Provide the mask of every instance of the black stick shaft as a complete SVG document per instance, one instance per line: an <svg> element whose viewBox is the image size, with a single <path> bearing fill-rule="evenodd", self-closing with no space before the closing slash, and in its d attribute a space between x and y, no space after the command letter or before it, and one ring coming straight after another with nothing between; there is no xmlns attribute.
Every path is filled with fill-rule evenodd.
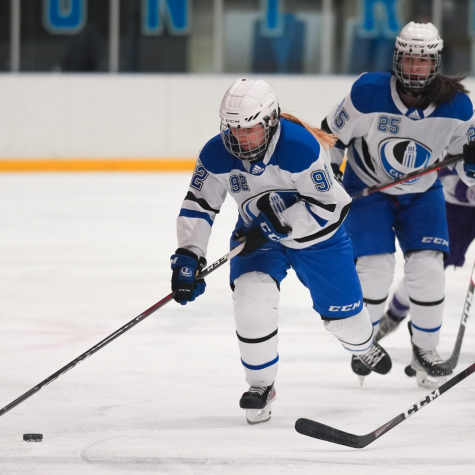
<svg viewBox="0 0 475 475"><path fill-rule="evenodd" d="M378 192L401 183L406 181L412 178L415 178L441 169L451 165L463 159L462 155L458 155L449 158L441 162L432 165L422 170L416 171L403 176L399 178L382 184L376 185L371 186L351 195L351 198L354 200L362 198L374 193Z"/></svg>
<svg viewBox="0 0 475 475"><path fill-rule="evenodd" d="M469 286L467 292L459 328L453 352L451 356L448 361L449 361L453 369L457 366L458 361L463 340L467 322L469 317L472 302L475 288L475 263L474 265L470 279Z"/></svg>
<svg viewBox="0 0 475 475"><path fill-rule="evenodd" d="M95 353L133 327L139 323L172 300L174 296L174 291L135 318L121 327L113 333L91 348L53 374L25 393L0 410L0 417L54 381L59 377L75 367L78 364ZM244 248L245 243L242 243L220 259L209 266L201 272L200 277L204 278L235 256Z"/></svg>
<svg viewBox="0 0 475 475"><path fill-rule="evenodd" d="M295 426L296 430L301 434L322 440L338 444L355 448L361 448L365 447L414 414L423 408L470 375L475 372L475 362L467 368L448 381L400 414L395 417L390 421L374 431L364 435L356 435L345 432L312 420L302 418L297 420Z"/></svg>
<svg viewBox="0 0 475 475"><path fill-rule="evenodd" d="M397 425L411 416L426 406L430 403L473 373L475 372L475 363L471 365L451 379L410 407L404 412L395 417L395 418L372 433L374 437L373 440L377 439Z"/></svg>

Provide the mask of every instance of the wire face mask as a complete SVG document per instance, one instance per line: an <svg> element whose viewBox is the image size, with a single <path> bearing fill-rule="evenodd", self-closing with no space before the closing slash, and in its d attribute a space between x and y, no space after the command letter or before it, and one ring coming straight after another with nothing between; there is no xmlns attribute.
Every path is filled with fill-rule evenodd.
<svg viewBox="0 0 475 475"><path fill-rule="evenodd" d="M234 128L222 122L220 128L221 137L226 150L239 159L246 161L253 161L261 158L265 153L274 130L278 122L277 118L270 125L270 117L264 119L264 125L260 124L247 128L238 127Z"/></svg>
<svg viewBox="0 0 475 475"><path fill-rule="evenodd" d="M424 88L430 84L440 70L441 58L441 54L424 54L403 52L395 49L393 63L394 73L401 83L408 89L419 90Z"/></svg>

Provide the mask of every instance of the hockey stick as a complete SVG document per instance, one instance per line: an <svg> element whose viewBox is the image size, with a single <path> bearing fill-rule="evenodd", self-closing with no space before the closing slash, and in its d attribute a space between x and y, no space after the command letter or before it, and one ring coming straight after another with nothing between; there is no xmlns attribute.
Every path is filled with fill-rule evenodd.
<svg viewBox="0 0 475 475"><path fill-rule="evenodd" d="M391 187L408 180L414 178L424 175L456 163L463 159L463 155L457 155L444 160L442 162L436 163L422 170L412 172L401 177L397 179L381 184L368 187L358 192L351 195L351 197L353 200L362 198L374 193L381 191L387 188Z"/></svg>
<svg viewBox="0 0 475 475"><path fill-rule="evenodd" d="M400 414L376 430L365 435L354 435L308 419L301 418L296 421L295 427L296 431L304 435L326 441L355 448L363 448L371 443L424 407L470 375L475 372L475 362L473 364L410 407L404 412Z"/></svg>
<svg viewBox="0 0 475 475"><path fill-rule="evenodd" d="M459 328L453 352L451 356L448 361L451 365L453 369L457 366L463 339L468 318L469 318L470 310L474 292L475 286L475 263L474 265L470 280L469 286L467 292Z"/></svg>
<svg viewBox="0 0 475 475"><path fill-rule="evenodd" d="M172 300L176 292L172 292L154 305L107 337L59 370L0 410L0 417L33 395L65 373L72 369L78 364L95 353L149 316ZM245 245L245 241L228 253L202 271L199 275L203 279L219 267L240 253Z"/></svg>

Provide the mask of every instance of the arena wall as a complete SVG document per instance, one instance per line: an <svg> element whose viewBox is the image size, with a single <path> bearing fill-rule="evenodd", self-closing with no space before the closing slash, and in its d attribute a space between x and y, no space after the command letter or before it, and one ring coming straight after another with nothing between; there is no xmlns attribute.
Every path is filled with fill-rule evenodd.
<svg viewBox="0 0 475 475"><path fill-rule="evenodd" d="M201 147L213 136L219 132L218 108L223 94L237 76L227 75L105 75L13 74L0 76L0 131L0 170L7 171L93 170L110 169L133 170L171 170L190 169ZM329 110L348 93L355 78L346 76L310 76L273 76L265 77L277 90L282 111L291 113L318 126ZM475 80L466 80L468 88L475 91Z"/></svg>

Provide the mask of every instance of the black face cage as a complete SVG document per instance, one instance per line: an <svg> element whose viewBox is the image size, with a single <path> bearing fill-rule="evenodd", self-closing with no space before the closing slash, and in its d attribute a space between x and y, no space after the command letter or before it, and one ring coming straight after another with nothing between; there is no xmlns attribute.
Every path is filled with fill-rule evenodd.
<svg viewBox="0 0 475 475"><path fill-rule="evenodd" d="M255 136L255 132L250 132L248 135L247 140L239 141L232 135L230 126L222 122L220 125L220 132L223 143L227 151L229 152L237 158L244 161L253 161L262 158L266 153L270 140L274 134L278 123L278 118L277 113L274 109L270 117L266 116L260 124L264 127L264 140L262 144L255 148L251 148L252 142L249 138L249 136ZM247 133L241 133L249 129L241 128L240 138L242 137L246 137ZM247 144L246 149L242 146Z"/></svg>
<svg viewBox="0 0 475 475"><path fill-rule="evenodd" d="M441 61L441 53L431 53L425 54L400 51L395 47L393 59L393 69L396 76L406 89L421 90L431 83L438 73L440 69ZM410 57L410 63L409 67L411 67L413 58L422 59L430 59L433 63L428 72L425 66L417 65L418 68L423 70L424 74L411 72L407 73L403 73L403 57Z"/></svg>

